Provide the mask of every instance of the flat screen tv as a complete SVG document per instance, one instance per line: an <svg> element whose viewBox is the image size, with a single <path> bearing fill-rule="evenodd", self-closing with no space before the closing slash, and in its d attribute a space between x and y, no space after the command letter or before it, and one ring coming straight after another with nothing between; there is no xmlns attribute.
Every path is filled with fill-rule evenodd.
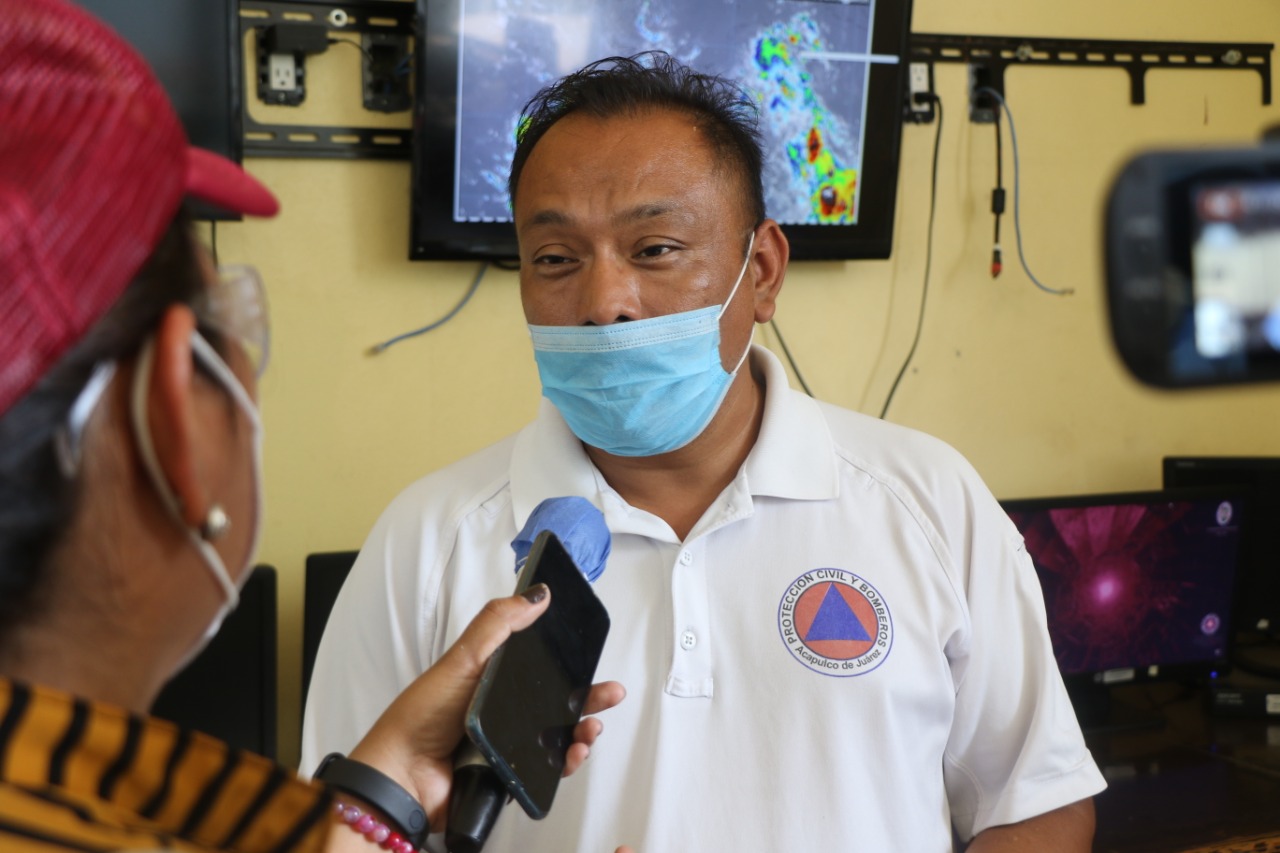
<svg viewBox="0 0 1280 853"><path fill-rule="evenodd" d="M1236 484L1252 487L1254 515L1260 521L1246 530L1238 599L1236 624L1239 630L1280 632L1280 523L1280 457L1185 456L1163 458L1163 482L1166 487L1176 487Z"/></svg>
<svg viewBox="0 0 1280 853"><path fill-rule="evenodd" d="M1114 684L1155 679L1206 676L1227 666L1232 635L1232 617L1243 535L1249 509L1248 492L1226 487L1008 500L1001 503L1023 537L1043 588L1050 637L1059 667L1069 687L1083 683Z"/></svg>
<svg viewBox="0 0 1280 853"><path fill-rule="evenodd" d="M145 58L173 103L192 144L210 150L238 163L242 161L241 82L237 0L79 0L79 4L112 27ZM240 219L209 205L192 204L193 213L200 219Z"/></svg>
<svg viewBox="0 0 1280 853"><path fill-rule="evenodd" d="M758 103L765 157L766 214L782 224L796 259L886 258L891 254L904 88L904 56L910 28L911 0L516 0L417 0L419 26L412 187L411 259L513 259L517 254L506 184L520 109L541 87L595 60L660 48L696 69L736 79Z"/></svg>

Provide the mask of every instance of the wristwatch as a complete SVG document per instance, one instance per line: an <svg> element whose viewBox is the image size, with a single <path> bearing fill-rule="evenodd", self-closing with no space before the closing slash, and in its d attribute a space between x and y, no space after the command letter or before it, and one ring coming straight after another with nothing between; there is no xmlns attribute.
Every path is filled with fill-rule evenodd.
<svg viewBox="0 0 1280 853"><path fill-rule="evenodd" d="M326 755L313 775L314 779L339 790L360 798L383 813L391 824L417 849L423 848L430 829L426 812L422 805L399 784L371 766L348 758L336 752Z"/></svg>

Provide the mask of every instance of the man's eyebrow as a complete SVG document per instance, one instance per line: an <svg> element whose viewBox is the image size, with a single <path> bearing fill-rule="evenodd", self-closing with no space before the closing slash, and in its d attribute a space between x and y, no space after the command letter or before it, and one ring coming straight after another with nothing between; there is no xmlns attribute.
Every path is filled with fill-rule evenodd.
<svg viewBox="0 0 1280 853"><path fill-rule="evenodd" d="M535 213L524 223L525 227L533 227L547 225L566 225L571 223L572 218L562 211L555 209L544 209Z"/></svg>
<svg viewBox="0 0 1280 853"><path fill-rule="evenodd" d="M645 202L613 214L610 219L616 224L630 224L646 220L656 219L682 213L679 205L667 202ZM571 215L559 209L549 208L537 211L523 223L523 227L556 226L572 225L575 220Z"/></svg>
<svg viewBox="0 0 1280 853"><path fill-rule="evenodd" d="M668 215L678 210L676 205L664 202L646 202L628 209L620 211L611 217L616 224L628 224L650 219L660 218Z"/></svg>

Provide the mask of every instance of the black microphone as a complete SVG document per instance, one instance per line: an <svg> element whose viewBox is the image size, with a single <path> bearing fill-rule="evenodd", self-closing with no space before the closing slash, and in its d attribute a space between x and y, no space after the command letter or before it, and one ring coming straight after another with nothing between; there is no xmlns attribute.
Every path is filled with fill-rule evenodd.
<svg viewBox="0 0 1280 853"><path fill-rule="evenodd" d="M480 853L502 809L512 799L504 784L479 749L465 736L455 755L453 775L445 836L446 849L451 853ZM611 545L611 537L601 513L586 499L579 497L546 498L534 509L524 527L511 544L516 554L515 572L520 571L538 534L545 530L555 533L576 565L591 582L602 573Z"/></svg>
<svg viewBox="0 0 1280 853"><path fill-rule="evenodd" d="M445 837L445 844L449 853L480 853L492 829L501 810L511 798L503 783L482 754L469 739L465 737L455 756L452 784Z"/></svg>

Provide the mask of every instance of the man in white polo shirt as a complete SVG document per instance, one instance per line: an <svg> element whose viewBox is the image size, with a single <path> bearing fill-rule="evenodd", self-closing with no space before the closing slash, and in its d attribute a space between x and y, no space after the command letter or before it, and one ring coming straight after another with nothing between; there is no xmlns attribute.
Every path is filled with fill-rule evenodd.
<svg viewBox="0 0 1280 853"><path fill-rule="evenodd" d="M1051 653L1038 581L1016 530L970 466L951 448L925 435L812 400L791 390L777 358L751 343L753 325L771 319L788 260L787 239L764 211L753 109L732 84L692 72L661 54L593 64L531 101L509 179L521 257L521 292L545 397L537 419L519 434L413 484L393 502L373 530L332 615L311 683L303 746L303 767L352 743L403 685L437 659L481 602L508 592L514 581L509 543L542 498L579 494L601 508L613 537L612 557L596 586L614 621L598 674L625 683L630 698L607 718L612 732L542 824L531 828L519 809L506 809L488 844L490 850L599 851L625 841L640 851L947 851L956 836L972 850L1089 850L1093 829L1092 795L1105 786L1083 742Z"/></svg>

